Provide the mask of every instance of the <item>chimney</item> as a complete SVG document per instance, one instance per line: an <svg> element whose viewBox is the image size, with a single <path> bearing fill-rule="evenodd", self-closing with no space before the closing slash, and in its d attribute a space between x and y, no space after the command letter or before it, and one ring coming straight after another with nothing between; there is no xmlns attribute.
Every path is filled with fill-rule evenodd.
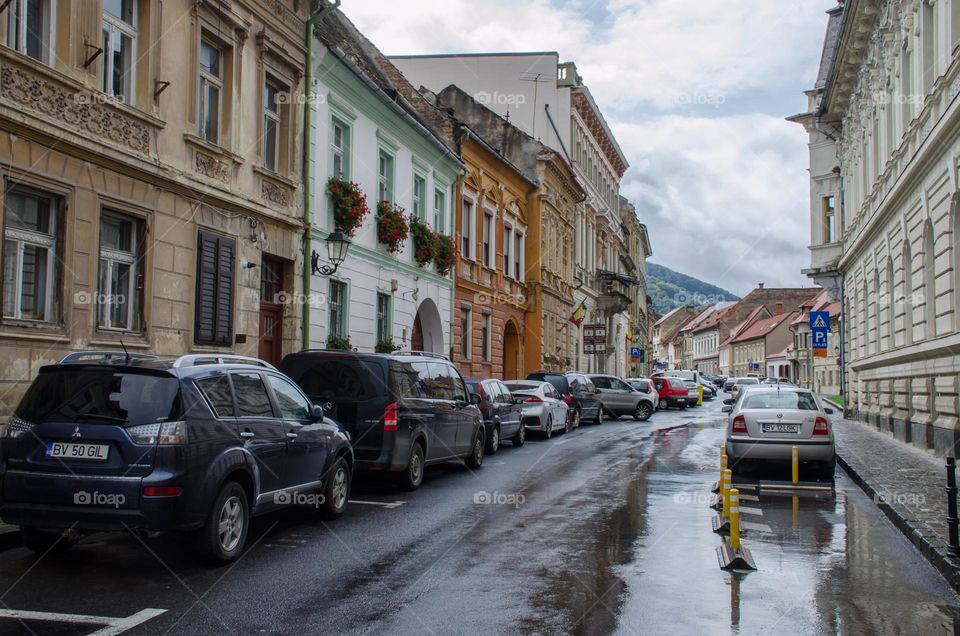
<svg viewBox="0 0 960 636"><path fill-rule="evenodd" d="M759 290L763 290L764 288L764 284L765 283L762 282L758 283L758 288Z"/></svg>
<svg viewBox="0 0 960 636"><path fill-rule="evenodd" d="M782 301L778 301L775 305L775 315L782 315L784 312L784 304Z"/></svg>

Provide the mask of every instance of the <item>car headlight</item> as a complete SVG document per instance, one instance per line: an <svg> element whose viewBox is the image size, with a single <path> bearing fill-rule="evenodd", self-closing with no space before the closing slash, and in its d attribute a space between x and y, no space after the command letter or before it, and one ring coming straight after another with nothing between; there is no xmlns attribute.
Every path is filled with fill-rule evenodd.
<svg viewBox="0 0 960 636"><path fill-rule="evenodd" d="M4 430L4 437L16 439L25 435L33 431L35 424L14 416L9 421Z"/></svg>

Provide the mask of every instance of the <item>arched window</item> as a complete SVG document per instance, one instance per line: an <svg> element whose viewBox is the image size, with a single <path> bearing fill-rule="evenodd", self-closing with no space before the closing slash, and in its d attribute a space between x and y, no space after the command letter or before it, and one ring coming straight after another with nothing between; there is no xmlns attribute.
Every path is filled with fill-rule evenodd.
<svg viewBox="0 0 960 636"><path fill-rule="evenodd" d="M886 350L893 350L895 347L895 311L894 266L892 256L888 255L886 259L886 292L884 300L885 315L887 327L886 328Z"/></svg>
<svg viewBox="0 0 960 636"><path fill-rule="evenodd" d="M902 244L902 293L899 301L903 311L904 345L909 345L913 343L913 271L912 252L908 235L904 236Z"/></svg>
<svg viewBox="0 0 960 636"><path fill-rule="evenodd" d="M870 315L873 322L873 329L869 336L870 340L870 348L873 353L880 353L880 335L881 329L880 325L881 319L881 302L879 297L880 289L880 282L879 269L875 263L873 272L871 293L872 297L873 305Z"/></svg>
<svg viewBox="0 0 960 636"><path fill-rule="evenodd" d="M924 285L924 305L925 339L936 337L936 277L935 264L936 258L933 225L929 218L924 225L924 248L923 263Z"/></svg>

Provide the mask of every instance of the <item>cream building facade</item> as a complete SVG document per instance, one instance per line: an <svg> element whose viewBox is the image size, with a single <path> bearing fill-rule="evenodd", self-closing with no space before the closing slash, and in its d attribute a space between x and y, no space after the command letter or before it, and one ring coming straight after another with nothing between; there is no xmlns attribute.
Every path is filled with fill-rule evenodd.
<svg viewBox="0 0 960 636"><path fill-rule="evenodd" d="M908 443L939 455L953 454L958 438L958 379L960 375L960 322L958 290L960 218L958 175L960 157L960 3L955 0L860 0L832 8L816 87L807 92L810 111L790 119L804 125L810 136L811 217L811 267L805 272L843 302L843 354L848 409L862 419Z"/></svg>

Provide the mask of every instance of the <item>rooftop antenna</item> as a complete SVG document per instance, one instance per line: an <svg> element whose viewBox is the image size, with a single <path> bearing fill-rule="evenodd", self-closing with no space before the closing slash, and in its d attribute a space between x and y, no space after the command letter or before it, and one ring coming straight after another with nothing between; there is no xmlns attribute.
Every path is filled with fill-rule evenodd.
<svg viewBox="0 0 960 636"><path fill-rule="evenodd" d="M130 354L123 342L122 339L119 339L120 344L125 354L125 358L126 362L130 362L131 358Z"/></svg>
<svg viewBox="0 0 960 636"><path fill-rule="evenodd" d="M544 78L542 73L523 73L519 78L520 81L529 82L534 82L533 118L531 135L531 137L536 138L535 130L537 113L538 95L538 89L539 83L552 81L550 78Z"/></svg>

